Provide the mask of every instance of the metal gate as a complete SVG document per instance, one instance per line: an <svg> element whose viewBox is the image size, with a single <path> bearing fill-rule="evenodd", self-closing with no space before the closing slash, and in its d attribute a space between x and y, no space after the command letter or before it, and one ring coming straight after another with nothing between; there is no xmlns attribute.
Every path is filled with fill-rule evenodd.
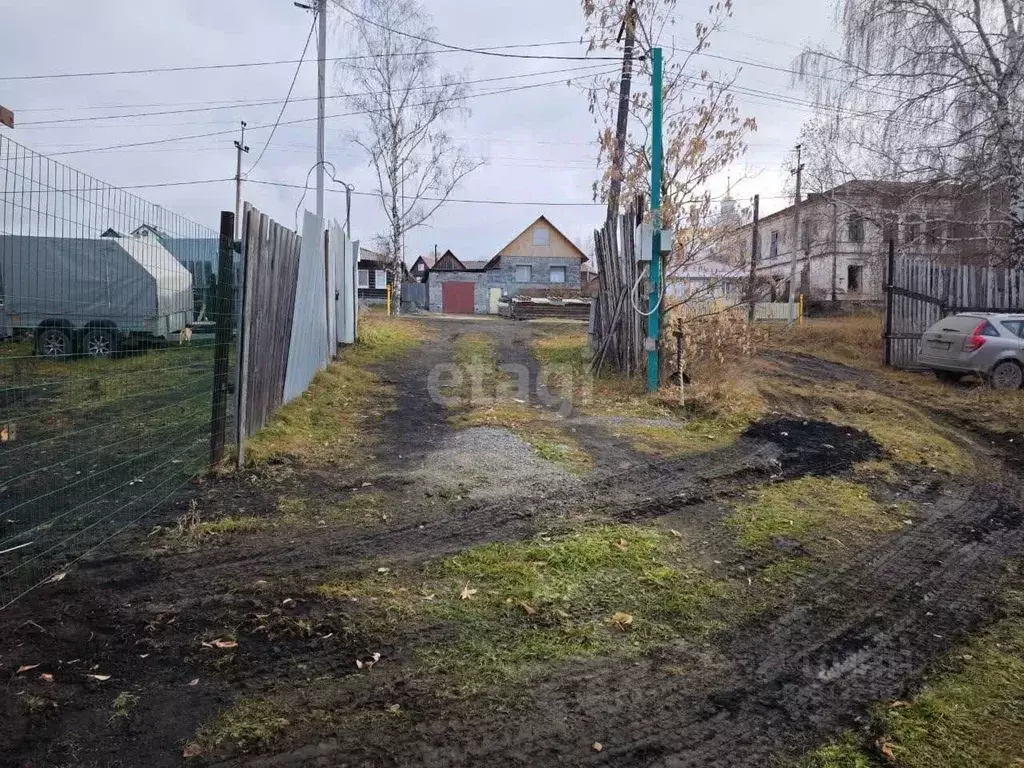
<svg viewBox="0 0 1024 768"><path fill-rule="evenodd" d="M948 315L960 312L1024 312L1024 269L943 265L935 261L894 255L891 248L887 273L884 339L884 365L900 368L916 368L920 336L932 325Z"/></svg>
<svg viewBox="0 0 1024 768"><path fill-rule="evenodd" d="M475 283L469 282L447 282L442 284L442 304L443 312L454 314L473 314L475 310Z"/></svg>
<svg viewBox="0 0 1024 768"><path fill-rule="evenodd" d="M401 289L401 302L404 308L415 308L423 310L428 310L428 288L427 284L413 281L403 281Z"/></svg>

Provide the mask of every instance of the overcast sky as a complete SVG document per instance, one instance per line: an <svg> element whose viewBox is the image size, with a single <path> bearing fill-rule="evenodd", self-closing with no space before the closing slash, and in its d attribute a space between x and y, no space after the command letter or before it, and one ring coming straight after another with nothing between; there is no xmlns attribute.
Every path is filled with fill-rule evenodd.
<svg viewBox="0 0 1024 768"><path fill-rule="evenodd" d="M211 109L235 102L283 99L294 72L294 64L250 68L23 81L0 79L0 103L15 110L18 127L4 135L117 186L228 178L235 174L234 134L105 151L90 150L120 144L237 129L240 119L258 127L274 123L280 104ZM0 78L21 75L235 63L299 58L312 17L288 0L50 0L46 3L0 0ZM563 83L509 94L471 97L472 116L450 131L488 163L460 186L456 198L525 202L521 205L447 204L428 225L408 235L408 260L437 246L467 259L488 259L542 213L572 238L587 238L603 217L603 207L588 204L595 175L595 130L583 95ZM579 40L584 25L578 0L429 0L438 40L473 47ZM807 99L784 72L744 64L737 85L761 93L736 96L743 113L756 117L759 129L732 177L754 176L737 185L733 195L744 201L759 191L764 214L783 207L783 163L810 111L806 106L781 104L778 97ZM817 0L781 0L775 3L736 0L733 20L712 42L712 53L788 69L802 42L833 40L831 5ZM474 80L531 74L531 78L469 85L471 93L566 79L565 69L587 66L585 62L524 61L443 52L437 62ZM303 185L315 158L315 123L280 126L252 179ZM205 185L140 190L139 195L215 229L220 211L234 208L234 182ZM365 157L345 136L359 127L359 117L336 117L328 120L327 156L344 179L366 194L375 188ZM247 183L244 198L290 227L301 190ZM308 62L302 69L284 121L315 117L316 66ZM387 227L373 196L357 196L353 203L353 235L367 241ZM65 118L180 109L183 113L43 126L30 123ZM675 39L664 44L689 45L697 10L681 2ZM328 56L344 56L343 13L334 9ZM250 130L245 141L253 148L242 167L248 169L267 140L269 128ZM344 219L344 194L327 193L327 215ZM738 65L703 57L700 63L714 74L730 74ZM580 52L577 44L542 49L565 56ZM347 111L342 99L328 100L328 116ZM724 193L725 179L715 179L711 192ZM337 93L331 66L329 95Z"/></svg>

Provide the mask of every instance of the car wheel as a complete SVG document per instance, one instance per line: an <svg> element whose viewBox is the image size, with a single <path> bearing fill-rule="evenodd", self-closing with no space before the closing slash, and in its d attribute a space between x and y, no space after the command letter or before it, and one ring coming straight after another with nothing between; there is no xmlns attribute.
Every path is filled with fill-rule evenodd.
<svg viewBox="0 0 1024 768"><path fill-rule="evenodd" d="M70 335L64 330L60 328L46 328L39 333L37 339L37 353L41 356L51 358L68 357L72 352L72 343Z"/></svg>
<svg viewBox="0 0 1024 768"><path fill-rule="evenodd" d="M98 328L87 331L83 341L83 351L86 356L97 359L109 358L116 350L116 343L114 333L111 329L103 328Z"/></svg>
<svg viewBox="0 0 1024 768"><path fill-rule="evenodd" d="M1024 368L1019 364L1013 361L1005 361L996 365L993 369L990 376L991 385L995 388L1015 390L1024 387Z"/></svg>
<svg viewBox="0 0 1024 768"><path fill-rule="evenodd" d="M958 383L963 378L962 374L955 372L943 370L935 370L934 373L939 381L947 383Z"/></svg>

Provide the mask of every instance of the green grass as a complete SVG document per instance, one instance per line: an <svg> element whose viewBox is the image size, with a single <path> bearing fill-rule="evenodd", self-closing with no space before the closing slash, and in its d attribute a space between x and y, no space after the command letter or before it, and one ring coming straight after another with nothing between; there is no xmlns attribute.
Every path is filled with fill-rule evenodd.
<svg viewBox="0 0 1024 768"><path fill-rule="evenodd" d="M360 581L320 585L317 595L371 605L375 615L433 640L418 653L427 670L453 676L466 685L486 685L511 679L536 664L599 655L631 656L682 637L697 639L725 625L732 587L691 564L681 540L657 530L618 524L555 537L475 547L417 574L383 574ZM628 614L632 620L625 623L615 614Z"/></svg>
<svg viewBox="0 0 1024 768"><path fill-rule="evenodd" d="M341 352L337 361L317 375L306 393L277 412L266 427L247 441L246 460L249 465L259 465L277 458L290 457L316 464L330 463L353 466L363 461L374 443L373 426L392 405L394 388L382 382L371 367L400 358L429 338L423 327L411 321L391 319L370 315L361 322L359 343Z"/></svg>
<svg viewBox="0 0 1024 768"><path fill-rule="evenodd" d="M827 550L834 544L853 547L864 534L897 530L907 516L907 509L901 505L889 508L873 500L869 495L866 486L836 478L806 477L763 487L749 494L747 501L737 505L735 513L726 520L726 525L736 534L739 545L752 550L771 550L773 536L797 540L810 550L818 549Z"/></svg>
<svg viewBox="0 0 1024 768"><path fill-rule="evenodd" d="M807 755L794 764L792 768L875 768L876 764L865 755L858 747L853 736L846 736L843 741L823 747Z"/></svg>
<svg viewBox="0 0 1024 768"><path fill-rule="evenodd" d="M863 733L847 737L839 744L823 747L795 764L794 768L880 768L887 765L909 768L1016 768L1024 762L1024 592L1011 592L1004 600L1005 618L975 637L949 656L929 675L920 693L905 706L878 705L873 712L869 728ZM877 744L888 744L895 760L891 762L879 756Z"/></svg>
<svg viewBox="0 0 1024 768"><path fill-rule="evenodd" d="M518 395L511 377L498 369L499 362L493 339L484 335L466 334L456 340L455 359L463 374L462 385L457 389L443 390L441 394L458 401L451 406L450 422L457 428L490 427L507 429L531 445L537 455L575 474L585 474L593 468L591 457L584 451L577 439L566 430L554 414L533 408L525 402L517 402Z"/></svg>
<svg viewBox="0 0 1024 768"><path fill-rule="evenodd" d="M289 726L289 722L270 701L251 698L241 698L230 708L222 711L197 731L194 742L202 752L209 752L225 749L241 752L245 752L267 746Z"/></svg>

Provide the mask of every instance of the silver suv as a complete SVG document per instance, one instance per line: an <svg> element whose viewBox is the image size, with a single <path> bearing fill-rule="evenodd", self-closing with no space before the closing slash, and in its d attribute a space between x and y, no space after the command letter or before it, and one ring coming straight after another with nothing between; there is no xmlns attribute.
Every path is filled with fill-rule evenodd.
<svg viewBox="0 0 1024 768"><path fill-rule="evenodd" d="M918 359L920 366L932 369L940 380L956 382L965 375L974 374L986 379L996 388L1017 389L1024 387L1024 314L964 313L948 317L935 324L923 334Z"/></svg>

